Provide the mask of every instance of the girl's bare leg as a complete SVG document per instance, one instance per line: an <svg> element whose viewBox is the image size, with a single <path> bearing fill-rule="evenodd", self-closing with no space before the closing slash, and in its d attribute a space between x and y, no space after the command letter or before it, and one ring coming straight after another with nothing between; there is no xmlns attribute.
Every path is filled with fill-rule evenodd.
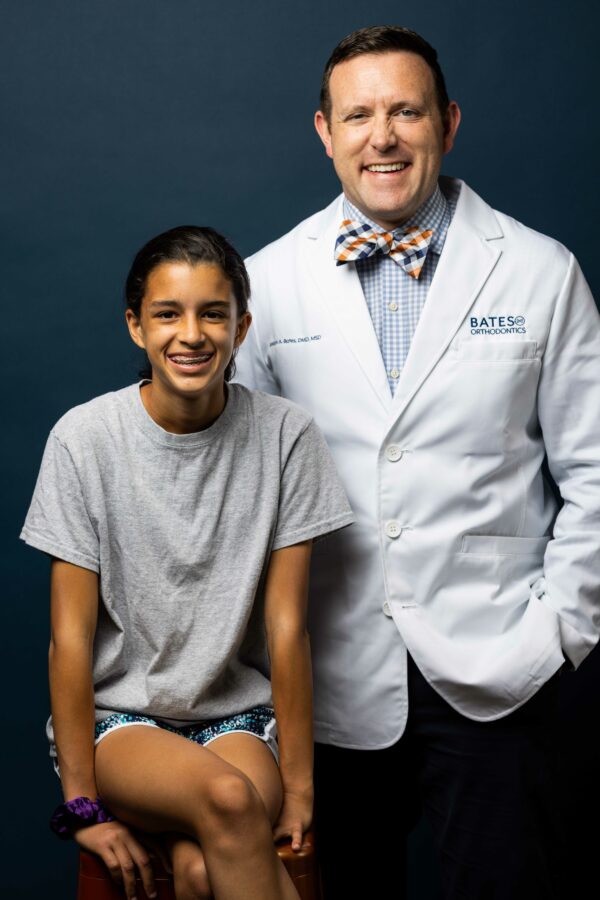
<svg viewBox="0 0 600 900"><path fill-rule="evenodd" d="M256 788L265 806L271 824L275 822L281 806L281 783L277 766L270 751L264 743L252 735L234 733L225 735L211 742L209 749L245 773ZM178 900L201 900L212 897L202 851L197 842L182 835L172 834L167 837L166 844L172 863Z"/></svg>
<svg viewBox="0 0 600 900"><path fill-rule="evenodd" d="M177 900L210 900L214 896L211 890L203 853L199 845L195 840L181 834L173 833L165 836L165 846L170 858L173 874L175 893Z"/></svg>
<svg viewBox="0 0 600 900"><path fill-rule="evenodd" d="M215 898L225 900L298 900L298 895L274 849L271 828L282 800L278 769L267 746L251 735L235 734L223 736L205 748L172 733L145 726L129 726L106 736L96 749L96 775L99 791L118 818L140 830L181 833L201 845L206 870ZM179 847L173 845L173 861L195 868L196 897L202 897L201 864L194 865L192 847L186 842Z"/></svg>

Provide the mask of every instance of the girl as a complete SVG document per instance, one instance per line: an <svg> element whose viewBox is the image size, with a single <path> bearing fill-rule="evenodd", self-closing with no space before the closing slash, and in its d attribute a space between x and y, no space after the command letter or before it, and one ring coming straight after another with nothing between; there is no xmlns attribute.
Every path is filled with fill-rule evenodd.
<svg viewBox="0 0 600 900"><path fill-rule="evenodd" d="M137 254L126 283L127 323L132 340L146 351L152 373L143 382L100 397L68 412L51 431L22 538L51 556L50 739L66 801L54 812L53 829L99 855L133 899L137 869L149 897L157 896L148 854L135 830L165 834L178 900L207 897L250 900L298 897L275 851L273 840L288 835L297 851L312 814L312 759L310 655L304 619L311 540L353 521L323 439L308 415L290 403L231 384L233 358L250 325L248 278L241 258L225 239L209 228L180 227L154 238Z"/></svg>

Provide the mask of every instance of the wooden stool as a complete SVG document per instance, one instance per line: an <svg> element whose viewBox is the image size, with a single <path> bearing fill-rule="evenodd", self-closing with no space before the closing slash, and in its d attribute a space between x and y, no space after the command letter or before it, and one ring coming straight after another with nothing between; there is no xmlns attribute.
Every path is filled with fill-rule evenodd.
<svg viewBox="0 0 600 900"><path fill-rule="evenodd" d="M301 900L321 900L320 879L315 857L313 832L309 831L305 835L302 849L298 852L294 853L289 842L277 845L277 852L291 877ZM100 858L81 850L79 872L77 900L124 900L124 890L114 882ZM164 869L156 857L153 862L158 900L175 900L172 878ZM146 900L147 896L143 888L141 881L138 877L136 889L138 900Z"/></svg>
<svg viewBox="0 0 600 900"><path fill-rule="evenodd" d="M292 880L301 900L322 900L320 873L317 862L315 850L314 834L311 830L304 834L302 850L294 852L289 841L277 845L277 851Z"/></svg>

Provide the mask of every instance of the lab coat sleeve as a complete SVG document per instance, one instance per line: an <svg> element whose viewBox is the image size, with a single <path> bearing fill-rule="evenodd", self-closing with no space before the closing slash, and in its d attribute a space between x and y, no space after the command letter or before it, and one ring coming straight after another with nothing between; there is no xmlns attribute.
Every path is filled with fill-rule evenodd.
<svg viewBox="0 0 600 900"><path fill-rule="evenodd" d="M271 299L267 286L267 280L263 274L263 267L255 256L246 260L251 284L250 310L254 318L245 340L239 349L236 359L236 375L234 380L249 388L275 395L281 395L279 384L267 361L267 347L264 341L264 336L270 316L270 305Z"/></svg>
<svg viewBox="0 0 600 900"><path fill-rule="evenodd" d="M555 522L553 537L547 547L544 560L544 577L534 588L539 597L558 614L563 652L575 668L580 664L596 643L600 626L600 318L589 289L575 259L571 255L566 277L556 304L543 361L538 394L538 412L550 469L564 502Z"/></svg>

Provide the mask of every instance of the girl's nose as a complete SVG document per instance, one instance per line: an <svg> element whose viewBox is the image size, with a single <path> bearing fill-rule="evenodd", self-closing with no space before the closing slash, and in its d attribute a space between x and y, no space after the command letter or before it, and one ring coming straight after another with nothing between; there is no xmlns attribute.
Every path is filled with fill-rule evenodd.
<svg viewBox="0 0 600 900"><path fill-rule="evenodd" d="M187 344L196 344L201 343L204 339L204 333L201 320L197 316L193 315L188 317L184 320L180 339Z"/></svg>

